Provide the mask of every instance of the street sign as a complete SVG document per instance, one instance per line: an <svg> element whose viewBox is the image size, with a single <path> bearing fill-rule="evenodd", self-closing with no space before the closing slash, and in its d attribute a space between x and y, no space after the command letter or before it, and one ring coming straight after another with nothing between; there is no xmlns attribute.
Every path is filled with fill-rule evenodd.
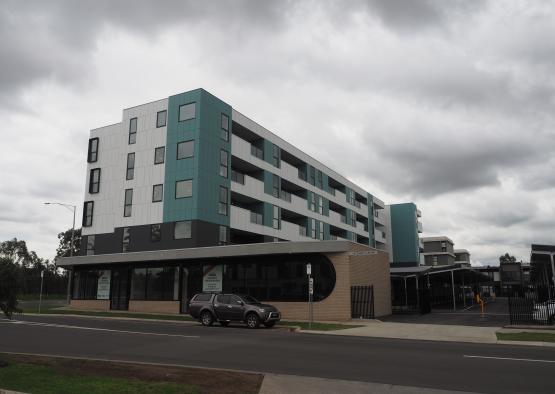
<svg viewBox="0 0 555 394"><path fill-rule="evenodd" d="M311 275L311 265L309 262L306 266L306 269L307 275Z"/></svg>
<svg viewBox="0 0 555 394"><path fill-rule="evenodd" d="M309 294L311 294L311 296L314 292L314 279L311 277L309 280Z"/></svg>

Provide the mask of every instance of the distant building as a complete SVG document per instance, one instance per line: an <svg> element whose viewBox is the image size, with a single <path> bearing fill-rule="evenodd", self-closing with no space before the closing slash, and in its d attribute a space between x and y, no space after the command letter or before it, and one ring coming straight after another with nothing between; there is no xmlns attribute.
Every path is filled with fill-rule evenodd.
<svg viewBox="0 0 555 394"><path fill-rule="evenodd" d="M470 265L470 254L468 250L464 249L456 249L454 250L455 258L455 263L458 263Z"/></svg>
<svg viewBox="0 0 555 394"><path fill-rule="evenodd" d="M423 247L424 251L423 252L425 265L431 266L444 265L450 265L455 263L454 242L449 238L445 236L439 236L435 237L426 237L422 238Z"/></svg>
<svg viewBox="0 0 555 394"><path fill-rule="evenodd" d="M422 225L419 220L421 213L414 203L403 203L401 204L394 204L386 206L386 216L390 216L390 224L386 227L390 232L389 237L388 250L392 266L402 267L419 266L421 260L420 253L423 247L420 241L419 235L422 231Z"/></svg>

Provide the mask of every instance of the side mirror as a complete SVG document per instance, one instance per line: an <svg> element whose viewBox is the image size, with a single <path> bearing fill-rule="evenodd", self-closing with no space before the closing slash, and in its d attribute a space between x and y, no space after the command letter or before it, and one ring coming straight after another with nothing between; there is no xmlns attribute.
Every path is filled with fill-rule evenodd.
<svg viewBox="0 0 555 394"><path fill-rule="evenodd" d="M237 303L242 306L244 306L244 302L240 300L237 300Z"/></svg>

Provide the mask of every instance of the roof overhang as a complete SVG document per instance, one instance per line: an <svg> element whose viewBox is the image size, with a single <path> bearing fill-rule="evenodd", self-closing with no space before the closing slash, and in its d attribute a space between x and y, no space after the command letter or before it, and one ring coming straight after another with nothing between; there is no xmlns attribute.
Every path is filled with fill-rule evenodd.
<svg viewBox="0 0 555 394"><path fill-rule="evenodd" d="M122 253L57 258L55 262L58 267L67 267L83 265L89 265L127 263L151 261L160 261L183 260L218 258L261 255L286 254L329 253L336 253L347 252L351 250L352 245L363 246L359 244L355 244L350 241L334 240L332 241L277 242L205 247L177 249ZM380 251L367 247L368 251L376 251L376 255Z"/></svg>

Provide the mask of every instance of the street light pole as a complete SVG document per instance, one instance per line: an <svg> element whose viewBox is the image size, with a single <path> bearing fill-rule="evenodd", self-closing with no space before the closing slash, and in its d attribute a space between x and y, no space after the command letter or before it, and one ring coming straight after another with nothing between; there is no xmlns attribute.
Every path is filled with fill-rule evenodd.
<svg viewBox="0 0 555 394"><path fill-rule="evenodd" d="M73 255L74 244L75 230L76 206L77 205L55 202L45 202L44 205L59 205L65 207L73 212L73 220L71 238L70 253L70 257L74 256ZM72 277L72 271L71 267L68 271L68 278L67 299L67 303L69 306L71 293L70 295Z"/></svg>

